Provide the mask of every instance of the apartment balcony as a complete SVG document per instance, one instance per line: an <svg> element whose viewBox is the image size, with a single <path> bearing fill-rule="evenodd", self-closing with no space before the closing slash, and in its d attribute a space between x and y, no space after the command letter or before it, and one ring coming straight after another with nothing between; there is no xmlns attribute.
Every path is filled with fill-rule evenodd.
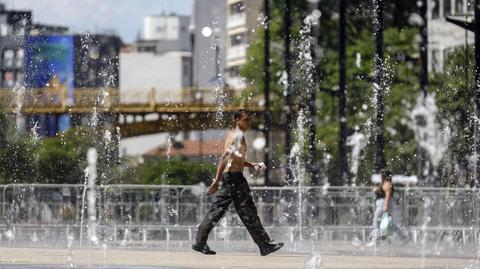
<svg viewBox="0 0 480 269"><path fill-rule="evenodd" d="M246 25L246 14L244 13L239 13L241 14L228 15L227 18L227 29L231 29L244 26Z"/></svg>
<svg viewBox="0 0 480 269"><path fill-rule="evenodd" d="M245 58L247 54L247 45L245 44L241 44L243 45L237 45L232 47L228 47L227 50L227 56L226 54L227 61L228 61L241 58Z"/></svg>

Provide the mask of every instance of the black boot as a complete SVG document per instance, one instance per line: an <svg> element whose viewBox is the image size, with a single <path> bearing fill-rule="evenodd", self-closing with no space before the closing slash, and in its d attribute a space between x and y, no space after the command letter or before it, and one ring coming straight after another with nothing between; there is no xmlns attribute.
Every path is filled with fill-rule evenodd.
<svg viewBox="0 0 480 269"><path fill-rule="evenodd" d="M197 242L196 242L192 245L192 249L196 251L200 252L207 255L215 255L216 253L215 251L211 250L207 244L205 242L204 244Z"/></svg>
<svg viewBox="0 0 480 269"><path fill-rule="evenodd" d="M262 247L260 249L261 256L265 256L278 250L284 246L285 245L281 242L282 243L270 244L272 243L267 243Z"/></svg>

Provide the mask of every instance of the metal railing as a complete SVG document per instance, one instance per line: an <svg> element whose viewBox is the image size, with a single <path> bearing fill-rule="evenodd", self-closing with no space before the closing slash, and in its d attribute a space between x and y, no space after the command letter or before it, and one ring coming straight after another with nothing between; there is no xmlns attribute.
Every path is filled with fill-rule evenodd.
<svg viewBox="0 0 480 269"><path fill-rule="evenodd" d="M213 89L184 88L180 90L181 102L158 103L156 97L157 91L153 88L142 91L131 91L136 93L134 100L140 98L141 102L125 102L125 98L129 99L127 93L120 92L119 88L76 88L68 90L62 86L57 87L37 88L28 89L24 88L6 89L0 89L0 102L2 102L7 112L12 113L85 113L92 112L95 107L99 112L138 113L163 112L173 113L204 112L210 112L218 110L218 106L214 99L206 97L215 95ZM261 111L261 107L253 103L243 104L253 111ZM226 111L239 109L238 105L229 104L225 108ZM233 95L232 91L226 89L226 93ZM198 100L198 96L201 96L202 101Z"/></svg>
<svg viewBox="0 0 480 269"><path fill-rule="evenodd" d="M303 226L308 227L331 226L370 226L374 207L374 197L370 187L253 187L252 191L259 215L265 226L272 227L290 227ZM198 186L118 185L97 186L97 218L100 225L154 225L177 226L194 226L198 224L208 208L209 196L205 195L205 190ZM86 214L85 187L81 185L17 184L1 185L0 208L1 224L8 225L20 224L37 225L80 225ZM401 226L422 226L451 228L460 227L479 228L480 202L478 190L445 188L396 188L394 198L394 217ZM230 220L233 225L241 221L233 214Z"/></svg>

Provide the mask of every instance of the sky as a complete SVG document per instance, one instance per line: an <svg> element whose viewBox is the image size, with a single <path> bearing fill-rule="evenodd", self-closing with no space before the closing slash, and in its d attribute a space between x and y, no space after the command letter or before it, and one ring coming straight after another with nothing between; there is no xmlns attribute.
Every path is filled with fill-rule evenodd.
<svg viewBox="0 0 480 269"><path fill-rule="evenodd" d="M100 32L113 30L121 37L124 42L129 43L135 40L139 32L143 35L143 17L147 15L155 15L163 12L168 13L174 12L183 15L190 15L191 11L191 0L0 0L10 9L31 10L34 23L52 24L69 27L72 32L76 33L88 31L93 32Z"/></svg>

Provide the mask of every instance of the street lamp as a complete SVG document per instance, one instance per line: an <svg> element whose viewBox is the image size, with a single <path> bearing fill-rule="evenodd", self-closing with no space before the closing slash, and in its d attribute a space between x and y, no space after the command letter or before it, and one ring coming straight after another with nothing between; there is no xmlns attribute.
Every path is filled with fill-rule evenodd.
<svg viewBox="0 0 480 269"><path fill-rule="evenodd" d="M339 13L339 89L338 93L339 99L339 125L340 129L339 136L339 148L340 170L340 184L344 185L348 185L348 164L346 150L347 133L346 122L345 108L346 104L346 96L345 92L346 88L346 23L346 14L347 0L340 0Z"/></svg>
<svg viewBox="0 0 480 269"><path fill-rule="evenodd" d="M264 103L264 127L263 129L265 141L265 154L264 161L266 166L265 173L265 185L272 185L269 178L270 164L270 156L269 152L271 147L270 144L269 133L270 135L270 113L269 109L270 101L270 50L270 34L269 30L270 18L270 13L269 0L264 0L264 14L265 18L264 35Z"/></svg>
<svg viewBox="0 0 480 269"><path fill-rule="evenodd" d="M285 182L289 182L293 179L293 175L289 156L290 156L292 140L291 132L292 124L292 111L291 82L291 60L290 45L291 41L290 30L292 24L291 13L291 0L285 0L284 27L284 41L285 47L284 51L285 73L286 77L285 82L285 135L285 155L286 159L285 168Z"/></svg>
<svg viewBox="0 0 480 269"><path fill-rule="evenodd" d="M383 0L375 0L375 17L374 24L376 44L375 59L375 69L374 86L376 93L377 100L376 101L376 132L375 155L375 172L380 172L384 168L385 164L384 139L383 133L384 121L383 115L384 113L384 76L383 53L383 31L384 27L383 16L384 3Z"/></svg>
<svg viewBox="0 0 480 269"><path fill-rule="evenodd" d="M475 85L475 109L476 119L480 118L480 0L476 0L474 8L475 32ZM480 140L478 136L480 132L480 128L478 120L475 123L475 143L476 161L475 186L480 188L480 158L479 160L480 152Z"/></svg>

